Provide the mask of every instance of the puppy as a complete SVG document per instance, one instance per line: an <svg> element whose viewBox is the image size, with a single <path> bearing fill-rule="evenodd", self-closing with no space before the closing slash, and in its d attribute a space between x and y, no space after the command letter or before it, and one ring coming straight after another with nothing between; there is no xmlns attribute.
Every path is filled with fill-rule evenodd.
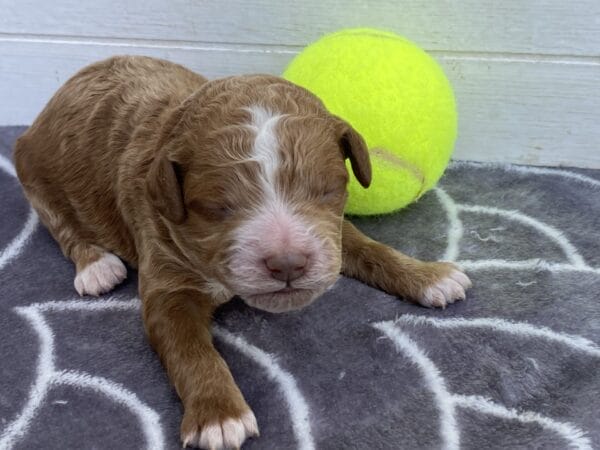
<svg viewBox="0 0 600 450"><path fill-rule="evenodd" d="M307 91L280 78L267 75L239 76L210 81L178 65L147 57L115 57L86 67L69 80L54 96L33 124L17 141L15 155L17 171L27 197L63 251L76 265L75 287L79 294L97 296L110 290L127 276L123 260L139 270L139 285L145 329L184 405L181 433L182 444L210 449L239 448L247 437L259 434L256 419L211 340L211 315L216 307L237 294L251 306L276 313L307 306L332 285L341 273L422 305L442 307L464 297L470 281L457 267L448 263L424 263L366 237L343 217L348 176L344 159L349 159L355 177L366 188L372 181L367 147L360 135L347 123L327 112L322 103Z"/></svg>

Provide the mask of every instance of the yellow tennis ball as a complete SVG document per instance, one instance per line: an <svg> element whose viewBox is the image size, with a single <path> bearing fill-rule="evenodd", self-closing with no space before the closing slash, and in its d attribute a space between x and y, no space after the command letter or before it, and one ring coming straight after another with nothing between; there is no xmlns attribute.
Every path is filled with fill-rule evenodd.
<svg viewBox="0 0 600 450"><path fill-rule="evenodd" d="M330 112L348 121L364 138L370 150L373 178L371 186L366 190L353 178L349 185L349 199L345 211L350 214L372 215L392 212L409 204L435 185L443 173L450 159L457 133L457 116L453 91L441 68L428 54L411 42L393 33L366 28L344 30L328 35L307 47L292 61L283 74L284 78L306 88L322 100Z"/></svg>

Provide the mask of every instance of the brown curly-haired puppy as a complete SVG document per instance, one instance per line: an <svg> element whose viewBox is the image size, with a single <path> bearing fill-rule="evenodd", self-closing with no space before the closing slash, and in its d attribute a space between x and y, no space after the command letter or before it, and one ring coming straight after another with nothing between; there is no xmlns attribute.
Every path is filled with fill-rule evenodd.
<svg viewBox="0 0 600 450"><path fill-rule="evenodd" d="M279 78L267 75L239 76L209 81L181 66L147 57L115 57L84 68L63 86L17 143L15 155L18 174L27 196L67 257L76 265L75 289L82 295L101 295L126 278L125 261L138 269L145 329L185 407L180 431L183 444L212 449L239 448L247 437L258 434L257 421L211 341L211 315L217 306L238 294L250 305L275 313L305 307L332 285L341 273L426 306L442 306L464 297L470 279L450 263L423 263L367 238L343 218L348 176L344 159L349 158L354 175L365 188L370 184L371 170L365 141L346 122L328 113L320 101L305 90Z"/></svg>

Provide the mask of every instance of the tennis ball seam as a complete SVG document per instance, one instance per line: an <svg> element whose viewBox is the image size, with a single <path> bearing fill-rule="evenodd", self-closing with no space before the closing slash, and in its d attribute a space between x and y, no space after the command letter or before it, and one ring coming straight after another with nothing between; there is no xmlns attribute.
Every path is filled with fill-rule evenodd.
<svg viewBox="0 0 600 450"><path fill-rule="evenodd" d="M417 179L420 185L419 191L413 199L414 200L420 197L423 192L425 184L425 176L422 170L414 164L409 161L394 154L380 147L374 147L369 149L370 155L377 157L394 166L397 168L405 169L411 173L413 177Z"/></svg>

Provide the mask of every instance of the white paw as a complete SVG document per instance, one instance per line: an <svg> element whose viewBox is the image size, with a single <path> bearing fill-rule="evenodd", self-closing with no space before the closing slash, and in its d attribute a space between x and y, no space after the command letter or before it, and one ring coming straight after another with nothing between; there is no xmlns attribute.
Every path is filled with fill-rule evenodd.
<svg viewBox="0 0 600 450"><path fill-rule="evenodd" d="M248 411L238 419L229 418L220 423L215 423L205 426L201 431L188 434L183 440L183 448L190 446L208 450L216 450L239 449L247 437L258 436L259 433L256 419L252 411Z"/></svg>
<svg viewBox="0 0 600 450"><path fill-rule="evenodd" d="M121 260L113 254L107 252L101 258L87 266L76 275L74 282L75 288L80 296L87 295L97 296L109 291L124 280L128 274L125 266Z"/></svg>
<svg viewBox="0 0 600 450"><path fill-rule="evenodd" d="M448 276L442 278L424 290L422 298L418 301L421 305L429 307L441 307L443 308L449 304L453 303L457 300L465 300L465 290L471 287L472 283L465 273L457 269L453 269Z"/></svg>

